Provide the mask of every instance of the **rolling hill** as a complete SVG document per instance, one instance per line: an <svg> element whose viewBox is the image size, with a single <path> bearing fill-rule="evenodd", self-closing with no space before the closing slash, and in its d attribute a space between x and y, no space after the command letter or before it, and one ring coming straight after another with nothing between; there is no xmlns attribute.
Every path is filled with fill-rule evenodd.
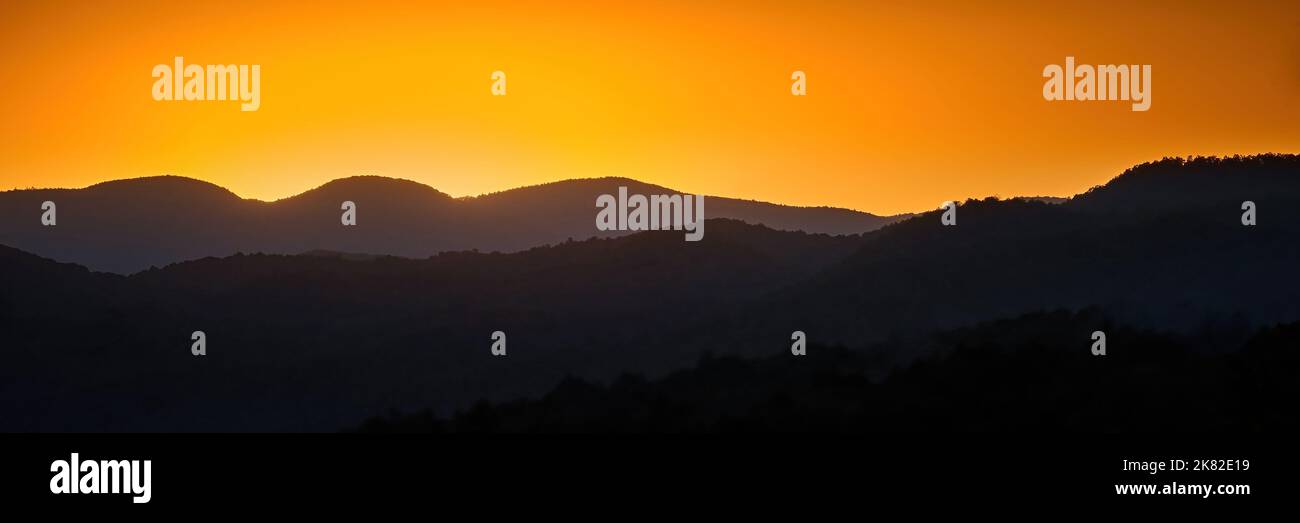
<svg viewBox="0 0 1300 523"><path fill-rule="evenodd" d="M634 194L670 194L676 191L623 178L579 179L521 188L474 197L454 198L417 182L372 176L339 179L301 194L273 202L243 199L218 186L187 178L167 176L105 182L82 189L17 190L0 193L0 243L61 261L74 262L98 270L127 274L158 266L210 256L227 256L237 253L295 254L315 250L424 258L441 252L475 250L511 252L565 241L627 234L619 231L603 232L595 229L595 200L599 194L616 194L620 185ZM805 208L718 197L706 197L705 217L734 219L777 229L843 235L872 231L901 217L881 217L855 211L823 207ZM41 204L48 200L57 204L58 224L50 228L40 224ZM357 225L345 228L339 221L344 200L357 204Z"/></svg>

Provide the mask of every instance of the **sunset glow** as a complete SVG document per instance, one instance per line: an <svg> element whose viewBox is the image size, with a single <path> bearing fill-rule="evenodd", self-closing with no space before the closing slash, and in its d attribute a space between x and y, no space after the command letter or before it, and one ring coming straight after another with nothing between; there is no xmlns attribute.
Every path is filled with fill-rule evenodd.
<svg viewBox="0 0 1300 523"><path fill-rule="evenodd" d="M7 3L0 18L0 68L8 92L0 101L0 188L80 187L111 179L173 174L211 181L246 197L273 201L337 178L367 174L413 179L458 197L569 178L625 176L683 191L802 205L830 205L886 214L932 209L945 200L994 195L1072 195L1105 181L1131 165L1167 156L1300 151L1300 13L1291 2L1168 2L1179 10L1109 1L1085 8L1012 2L578 2L434 3L420 7L382 1L322 3L316 9L237 2L179 7L173 2ZM1133 112L1127 103L1056 104L1043 100L1043 68L1070 58L1089 64L1150 64L1153 102L1146 112ZM260 64L261 108L244 113L235 102L154 101L151 68L180 56L194 64ZM499 69L508 75L509 95L492 97L490 75ZM808 96L791 96L791 73L806 71Z"/></svg>

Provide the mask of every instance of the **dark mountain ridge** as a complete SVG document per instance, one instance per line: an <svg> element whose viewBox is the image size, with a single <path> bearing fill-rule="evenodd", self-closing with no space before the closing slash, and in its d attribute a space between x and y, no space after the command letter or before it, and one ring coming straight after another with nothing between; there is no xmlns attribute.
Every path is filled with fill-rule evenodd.
<svg viewBox="0 0 1300 523"><path fill-rule="evenodd" d="M1295 157L1275 155L1257 159L1222 159L1233 174L1210 174L1187 190L1178 185L1185 160L1168 160L1149 171L1166 185L1098 190L1107 206L1076 198L1062 205L1020 200L970 200L958 207L958 226L944 227L934 211L858 236L810 235L719 219L708 221L706 241L685 243L679 231L646 232L615 238L568 241L513 253L452 252L422 259L325 253L296 256L257 254L202 258L128 276L99 273L0 247L0 324L7 361L0 373L0 430L335 430L391 408L449 413L484 398L495 402L540 396L567 376L600 383L630 371L652 379L696 363L703 353L761 358L789 349L791 331L803 330L815 347L840 347L873 354L862 374L871 380L947 346L942 333L983 322L1049 310L1097 310L1071 321L1069 328L1045 327L1040 342L1070 353L1089 349L1088 329L1128 326L1111 334L1116 347L1134 346L1125 332L1158 331L1164 345L1213 357L1241 348L1253 331L1300 320L1300 279L1293 277L1300 260L1300 174ZM978 337L985 344L1012 343L1022 332L997 323ZM1260 206L1258 225L1242 226L1239 197L1245 195ZM491 357L489 334L500 329L508 334L509 357ZM190 332L207 333L209 356L190 356ZM1111 212L1116 205L1136 212Z"/></svg>
<svg viewBox="0 0 1300 523"><path fill-rule="evenodd" d="M695 356L690 347L674 348L682 325L696 325L717 310L732 308L767 291L798 280L851 251L859 238L778 231L730 220L713 219L708 242L685 242L677 231L650 232L621 237L570 242L513 253L445 253L425 259L391 257L353 258L330 255L241 255L193 260L126 276L92 272L8 248L0 249L0 282L10 291L0 298L0 331L6 332L8 365L0 389L11 403L3 409L6 427L47 427L70 430L96 423L114 430L327 430L340 427L360 412L390 404L456 406L478 398L510 398L540 392L567 374L599 377L629 367L653 371L688 364ZM84 396L106 388L124 402L106 419L95 408L100 401ZM508 332L511 356L495 360L487 353L495 330ZM211 357L195 358L188 353L191 331L207 333ZM255 412L193 412L197 405L256 405Z"/></svg>
<svg viewBox="0 0 1300 523"><path fill-rule="evenodd" d="M1300 319L1300 280L1294 277L1300 254L1300 159L1293 155L1265 155L1260 157L1168 159L1134 168L1110 183L1058 205L1024 200L971 200L959 205L957 226L943 227L937 210L867 233L857 251L809 280L777 293L735 316L737 329L765 339L795 329L817 332L824 343L858 343L1049 308L1103 306L1118 319L1147 327L1187 332L1215 322L1241 322L1251 326ZM1242 226L1242 200L1254 201L1259 211L1256 226ZM1223 175L1214 174L1215 165L1224 166ZM744 318L764 318L761 324Z"/></svg>

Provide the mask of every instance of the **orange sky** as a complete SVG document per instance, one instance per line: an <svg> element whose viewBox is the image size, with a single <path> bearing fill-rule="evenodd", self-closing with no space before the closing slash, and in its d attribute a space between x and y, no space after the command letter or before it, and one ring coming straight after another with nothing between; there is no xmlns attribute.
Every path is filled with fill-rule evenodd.
<svg viewBox="0 0 1300 523"><path fill-rule="evenodd" d="M408 2L318 2L319 8L255 2L6 2L0 9L0 69L6 94L0 98L0 188L78 187L110 179L171 173L209 180L246 197L275 200L344 176L374 174L414 179L457 197L573 177L627 176L685 191L804 205L833 205L881 213L933 209L943 200L992 195L1069 195L1105 181L1129 165L1172 155L1300 152L1300 6L1295 2L1092 2L1085 8L1043 6L1041 2L682 1L640 2L450 2L414 7ZM162 102L151 99L152 68L179 55L194 64L261 64L261 110L241 113L236 102ZM1043 66L1062 63L1069 54L1082 64L1152 64L1152 107L1135 113L1123 102L1047 102L1042 98ZM790 74L798 68L808 74L808 97L790 96ZM497 69L508 73L508 96L490 96L490 74Z"/></svg>

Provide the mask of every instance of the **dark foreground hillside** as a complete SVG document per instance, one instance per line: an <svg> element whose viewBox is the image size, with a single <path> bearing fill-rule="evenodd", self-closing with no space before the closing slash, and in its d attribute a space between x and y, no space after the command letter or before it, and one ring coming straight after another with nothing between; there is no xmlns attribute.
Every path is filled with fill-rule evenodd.
<svg viewBox="0 0 1300 523"><path fill-rule="evenodd" d="M1295 431L1300 425L1293 401L1300 389L1300 322L1260 330L1232 352L1202 352L1185 337L1117 326L1092 311L1041 313L935 335L934 355L900 366L880 379L870 376L881 364L879 353L813 346L805 357L782 354L762 359L705 356L696 367L653 380L627 373L605 385L569 378L540 399L498 403L482 402L444 418L427 411L371 417L356 429L365 432L647 432L780 431L1018 431L1127 432L1131 431L1254 432ZM1097 325L1108 325L1108 355L1099 357L1090 354L1089 333Z"/></svg>
<svg viewBox="0 0 1300 523"><path fill-rule="evenodd" d="M685 243L679 230L574 242L515 253L451 253L420 260L389 257L244 255L196 260L129 276L96 273L0 246L0 333L6 365L0 368L0 430L333 430L379 409L435 406L450 409L483 398L507 399L543 393L567 374L604 377L623 371L662 372L690 364L698 355L686 340L713 315L805 277L848 253L860 239L778 231L726 220L710 220L710 241ZM494 330L507 333L509 357L495 358L489 354ZM190 355L192 331L204 331L209 354L201 358Z"/></svg>

